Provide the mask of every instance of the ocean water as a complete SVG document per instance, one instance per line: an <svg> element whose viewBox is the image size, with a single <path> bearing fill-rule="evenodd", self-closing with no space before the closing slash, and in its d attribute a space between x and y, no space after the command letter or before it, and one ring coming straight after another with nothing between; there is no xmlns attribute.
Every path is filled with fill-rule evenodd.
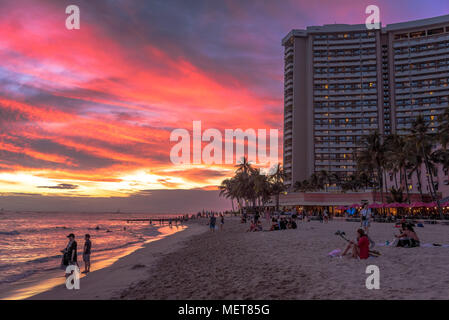
<svg viewBox="0 0 449 320"><path fill-rule="evenodd" d="M21 285L21 292L24 292L23 287L35 285L37 279L41 282L47 279L54 278L56 274L63 276L64 271L60 269L62 255L61 250L66 247L69 233L74 233L78 244L78 264L83 271L82 253L84 242L84 235L89 232L92 242L91 271L106 266L120 257L130 253L140 247L146 242L153 241L164 235L182 230L182 226L174 226L167 231L169 227L147 222L127 222L118 219L131 219L150 218L155 219L162 216L145 214L85 213L20 213L6 212L0 214L0 290L4 297L8 292ZM23 293L23 298L31 294L36 292ZM166 217L171 215L162 215Z"/></svg>

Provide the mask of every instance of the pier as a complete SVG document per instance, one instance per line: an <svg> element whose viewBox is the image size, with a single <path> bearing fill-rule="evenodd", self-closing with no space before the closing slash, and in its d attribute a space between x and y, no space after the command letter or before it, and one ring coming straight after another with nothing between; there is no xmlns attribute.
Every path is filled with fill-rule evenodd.
<svg viewBox="0 0 449 320"><path fill-rule="evenodd" d="M149 224L167 225L170 225L170 222L176 224L181 223L187 220L188 219L184 216L177 216L173 217L165 217L145 218L129 218L119 219L121 218L112 219L110 220L121 221L126 221L126 223L139 222L149 222Z"/></svg>

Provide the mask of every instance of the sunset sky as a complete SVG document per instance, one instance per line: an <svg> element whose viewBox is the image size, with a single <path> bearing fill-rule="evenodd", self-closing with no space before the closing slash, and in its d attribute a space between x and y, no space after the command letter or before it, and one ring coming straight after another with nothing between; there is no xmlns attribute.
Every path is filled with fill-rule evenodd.
<svg viewBox="0 0 449 320"><path fill-rule="evenodd" d="M281 40L291 29L333 23L365 23L365 7L374 3L380 7L382 25L449 14L449 2L445 0L326 1L322 0L271 1L159 0L142 1L132 0L44 1L0 0L0 195L0 207L18 210L80 208L80 200L84 205L83 210L108 210L122 207L128 210L170 211L166 204L173 197L173 210L196 210L211 189L232 172L232 166L206 165L174 166L170 161L170 150L174 143L169 140L170 132L177 128L191 129L193 120L201 120L203 129L282 129L283 115L283 51ZM65 7L71 4L79 5L81 12L81 30L65 29ZM225 202L216 200L216 192L211 192L218 208L224 208Z"/></svg>

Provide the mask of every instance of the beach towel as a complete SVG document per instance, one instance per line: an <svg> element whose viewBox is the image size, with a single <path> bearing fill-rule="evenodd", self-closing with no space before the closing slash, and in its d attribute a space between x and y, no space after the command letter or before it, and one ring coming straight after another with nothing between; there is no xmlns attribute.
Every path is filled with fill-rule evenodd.
<svg viewBox="0 0 449 320"><path fill-rule="evenodd" d="M445 248L449 248L449 244L445 244L429 243L424 243L426 244L421 244L420 247L431 248L429 247L435 248L440 247ZM381 243L376 244L379 246L381 246L396 247L397 243L397 239L396 239L391 242Z"/></svg>
<svg viewBox="0 0 449 320"><path fill-rule="evenodd" d="M331 258L340 256L341 252L341 250L340 249L336 249L328 253L328 256L331 257Z"/></svg>

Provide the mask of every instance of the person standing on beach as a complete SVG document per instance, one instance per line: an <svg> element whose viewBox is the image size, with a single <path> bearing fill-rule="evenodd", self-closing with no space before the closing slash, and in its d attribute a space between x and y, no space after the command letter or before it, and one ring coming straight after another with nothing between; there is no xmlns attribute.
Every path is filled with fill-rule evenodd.
<svg viewBox="0 0 449 320"><path fill-rule="evenodd" d="M375 243L372 239L368 234L371 220L372 215L371 210L368 206L367 202L362 205L361 215L361 219L362 227L369 241L370 247L371 248L375 247Z"/></svg>
<svg viewBox="0 0 449 320"><path fill-rule="evenodd" d="M63 255L63 259L61 265L62 268L65 269L70 265L77 265L77 243L75 240L75 236L72 232L66 237L69 238L69 242L64 250L62 250ZM66 274L67 278L68 274Z"/></svg>
<svg viewBox="0 0 449 320"><path fill-rule="evenodd" d="M221 214L220 219L220 229L222 232L224 225L224 214Z"/></svg>
<svg viewBox="0 0 449 320"><path fill-rule="evenodd" d="M82 272L88 274L86 273L90 272L90 264L91 246L92 246L89 233L85 235L85 240L83 252L83 259L85 267L85 270Z"/></svg>
<svg viewBox="0 0 449 320"><path fill-rule="evenodd" d="M361 218L362 226L366 234L368 232L370 224L371 215L371 211L366 202L365 204L363 204L361 212Z"/></svg>
<svg viewBox="0 0 449 320"><path fill-rule="evenodd" d="M329 219L329 214L327 209L325 207L323 216L324 220L324 223L328 223Z"/></svg>
<svg viewBox="0 0 449 320"><path fill-rule="evenodd" d="M215 232L213 231L215 231L216 218L214 214L213 213L210 217L210 221L209 224L211 231Z"/></svg>

